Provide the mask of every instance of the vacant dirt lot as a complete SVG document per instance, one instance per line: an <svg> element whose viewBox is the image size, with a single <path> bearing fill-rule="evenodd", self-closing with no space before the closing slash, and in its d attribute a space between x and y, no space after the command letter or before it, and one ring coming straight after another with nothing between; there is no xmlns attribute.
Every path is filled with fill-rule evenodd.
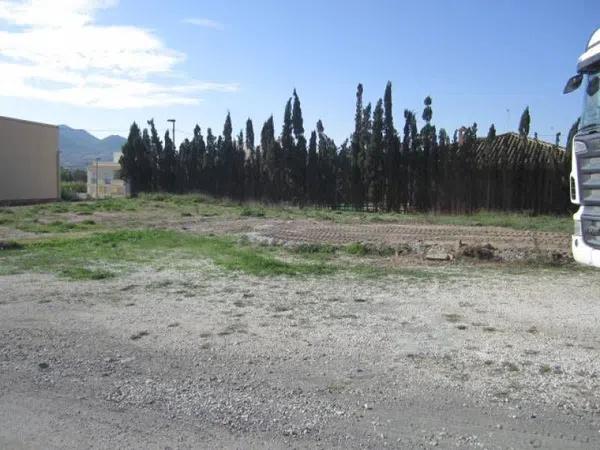
<svg viewBox="0 0 600 450"><path fill-rule="evenodd" d="M367 280L343 276L310 278L258 278L221 273L207 263L199 264L193 275L172 270L142 271L119 279L96 282L68 282L49 275L17 275L0 278L0 448L203 448L373 447L592 448L600 446L599 391L599 287L595 273L569 275L555 270L521 273L454 271L448 276L428 279L390 278Z"/></svg>
<svg viewBox="0 0 600 450"><path fill-rule="evenodd" d="M556 448L600 448L600 285L596 271L582 270L568 263L568 236L562 233L518 230L498 227L318 220L312 218L244 217L246 213L202 215L195 210L138 209L134 212L86 210L61 209L4 211L0 240L17 240L23 249L0 250L0 361L0 448L20 449L121 448ZM136 234L122 247L115 237L80 246L77 242L113 229L161 229L189 236L234 236L234 240L198 243L157 235L166 242L156 248ZM336 270L311 270L302 275L255 276L231 269L231 256L247 258L240 267L262 264L260 274L283 267L276 261L318 263ZM464 247L491 244L499 261L481 263L476 257L429 263L424 257L431 247L454 253ZM28 242L67 237L75 242L55 247L73 264L112 269L108 273L54 270L48 247L29 246ZM323 243L342 246L359 242L394 248L399 252L363 255L320 247ZM118 266L94 245L111 245L111 252L137 251L137 256ZM340 270L355 263L385 267L386 271ZM306 254L284 249L302 243L318 244ZM218 264L215 247L228 252L227 264ZM180 245L195 245L182 260ZM102 276L101 280L79 280L92 274ZM547 265L556 255L561 265ZM18 261L17 275L8 269ZM552 256L542 263L535 255Z"/></svg>

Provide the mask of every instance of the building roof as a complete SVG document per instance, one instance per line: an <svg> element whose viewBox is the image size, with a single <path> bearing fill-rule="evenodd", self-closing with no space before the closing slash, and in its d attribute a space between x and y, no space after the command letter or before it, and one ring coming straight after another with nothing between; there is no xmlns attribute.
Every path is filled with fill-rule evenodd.
<svg viewBox="0 0 600 450"><path fill-rule="evenodd" d="M512 132L497 135L492 141L485 138L479 138L477 142L475 153L475 159L482 165L486 165L492 163L505 162L518 160L521 164L552 165L563 162L568 155L564 148L547 142L530 138L523 139L519 134Z"/></svg>
<svg viewBox="0 0 600 450"><path fill-rule="evenodd" d="M527 135L527 142L534 143L542 144L546 148L565 150L565 148L561 146L557 146L553 143L548 142L540 139L535 139ZM514 141L514 139L522 139L518 133L510 131L512 132L509 132L497 135L495 139L502 139L508 141ZM477 140L488 140L484 137L481 137Z"/></svg>
<svg viewBox="0 0 600 450"><path fill-rule="evenodd" d="M120 169L121 167L119 163L117 163L110 161L98 161L96 164L96 161L91 161L88 165L89 168L101 167L102 168L115 168Z"/></svg>
<svg viewBox="0 0 600 450"><path fill-rule="evenodd" d="M12 121L22 123L35 125L48 127L55 128L59 128L57 127L59 126L50 124L38 122L27 120L15 118L4 116L0 116L0 120Z"/></svg>

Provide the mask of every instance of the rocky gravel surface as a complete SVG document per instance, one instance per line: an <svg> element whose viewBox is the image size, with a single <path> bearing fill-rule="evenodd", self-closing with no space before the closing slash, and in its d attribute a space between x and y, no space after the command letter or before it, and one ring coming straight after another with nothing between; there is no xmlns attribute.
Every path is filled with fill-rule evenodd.
<svg viewBox="0 0 600 450"><path fill-rule="evenodd" d="M564 270L479 270L475 267L452 268L445 276L439 270L424 277L394 275L373 280L346 275L310 278L258 278L221 272L206 262L190 270L144 270L112 280L71 282L52 276L27 274L0 278L0 448L401 448L600 448L599 348L600 284L595 273Z"/></svg>

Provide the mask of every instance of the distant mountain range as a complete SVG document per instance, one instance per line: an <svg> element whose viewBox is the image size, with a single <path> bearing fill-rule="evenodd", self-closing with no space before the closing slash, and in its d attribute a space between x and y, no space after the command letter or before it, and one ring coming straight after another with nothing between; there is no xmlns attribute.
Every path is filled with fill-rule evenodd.
<svg viewBox="0 0 600 450"><path fill-rule="evenodd" d="M119 135L112 135L102 139L96 137L84 130L73 129L66 125L59 125L59 132L60 163L62 167L77 168L84 168L97 157L104 161L113 161L113 152L120 152L122 146L127 140Z"/></svg>

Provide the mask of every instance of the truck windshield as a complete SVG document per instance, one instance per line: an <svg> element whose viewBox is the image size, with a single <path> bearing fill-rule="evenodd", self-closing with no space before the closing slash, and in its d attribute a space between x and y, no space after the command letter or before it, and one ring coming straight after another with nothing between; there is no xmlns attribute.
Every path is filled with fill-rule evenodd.
<svg viewBox="0 0 600 450"><path fill-rule="evenodd" d="M580 129L588 128L594 126L600 126L600 90L590 96L586 91L584 95L584 106L581 121ZM600 69L586 75L585 87L596 77L600 77Z"/></svg>

